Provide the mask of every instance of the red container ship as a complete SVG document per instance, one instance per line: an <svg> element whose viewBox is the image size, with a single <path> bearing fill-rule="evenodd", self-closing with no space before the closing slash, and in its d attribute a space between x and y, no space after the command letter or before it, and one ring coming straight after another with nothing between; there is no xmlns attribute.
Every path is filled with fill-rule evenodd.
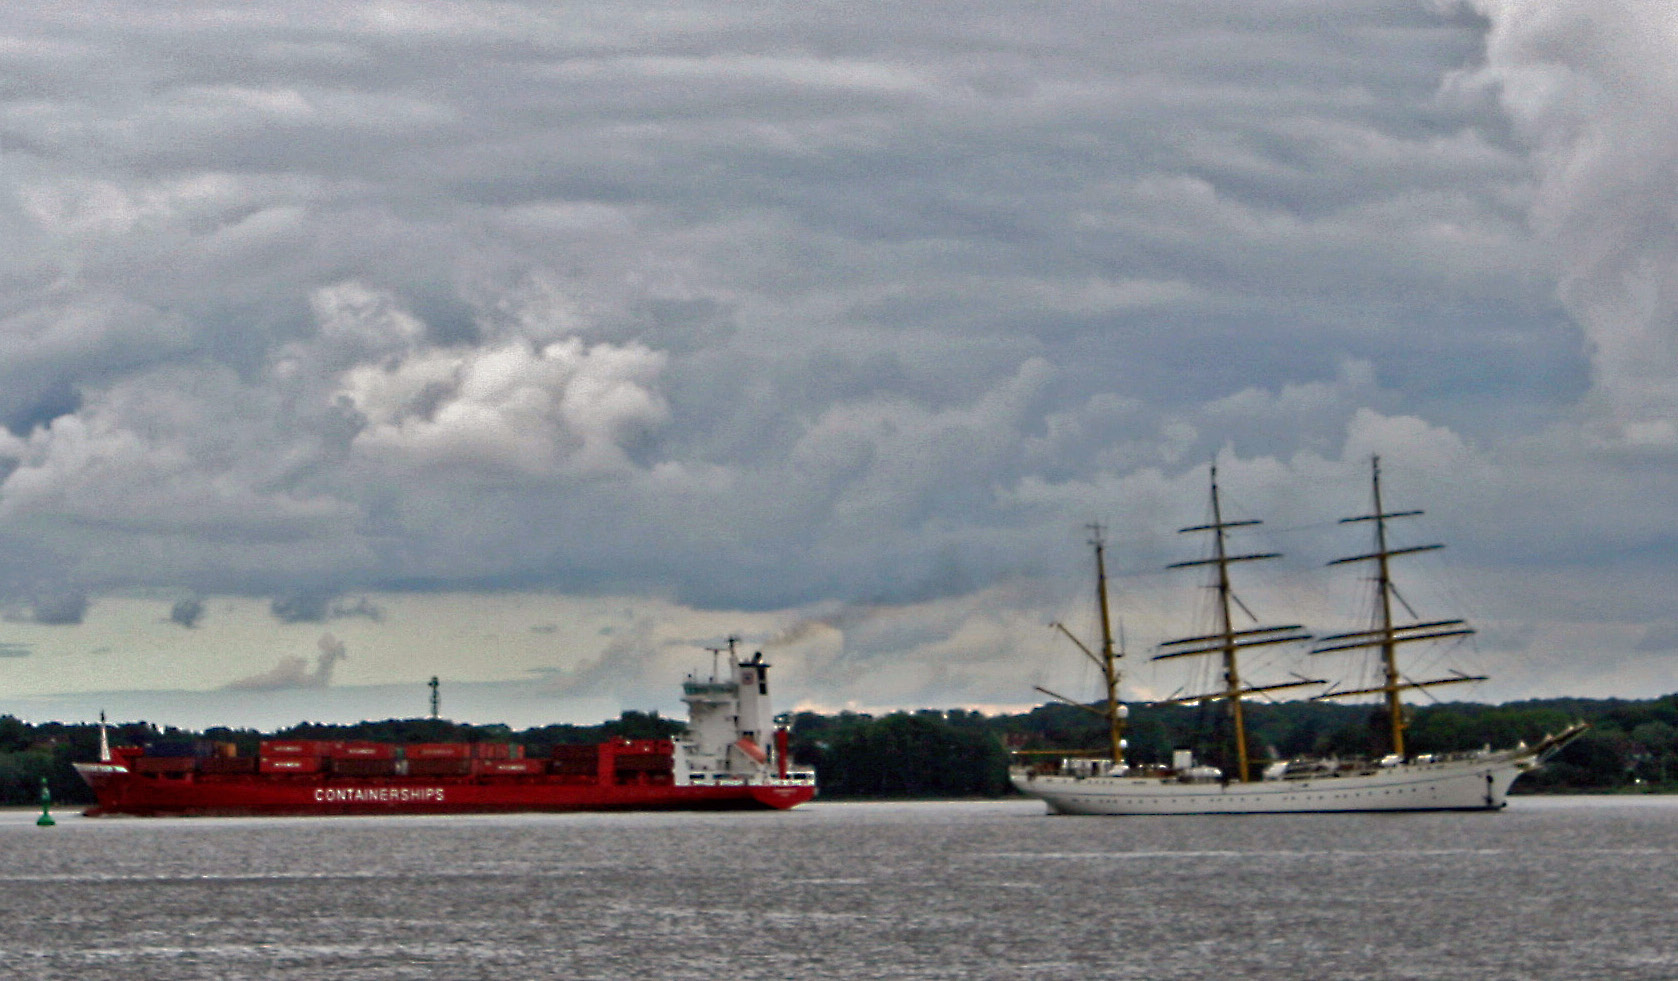
<svg viewBox="0 0 1678 981"><path fill-rule="evenodd" d="M100 762L75 764L99 800L87 815L331 815L675 809L786 809L810 800L817 790L813 771L789 767L786 729L771 728L767 672L761 653L741 661L731 637L727 651L728 673L686 678L683 697L690 711L686 734L678 739L613 740L595 745L556 745L546 757L526 756L523 746L503 743L394 744L305 740L265 740L256 756L231 755L232 744L176 743L102 751Z"/></svg>

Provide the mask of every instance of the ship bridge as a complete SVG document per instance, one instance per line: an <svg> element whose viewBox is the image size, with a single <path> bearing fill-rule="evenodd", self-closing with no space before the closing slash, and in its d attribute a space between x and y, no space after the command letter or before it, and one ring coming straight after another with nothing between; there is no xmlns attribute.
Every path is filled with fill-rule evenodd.
<svg viewBox="0 0 1678 981"><path fill-rule="evenodd" d="M683 699L689 710L688 731L683 743L689 768L693 771L745 775L763 772L768 763L768 748L772 739L767 677L769 666L758 651L747 661L738 657L737 638L730 637L726 647L711 649L715 659L726 658L726 675L719 677L716 660L708 678L689 677L683 683Z"/></svg>

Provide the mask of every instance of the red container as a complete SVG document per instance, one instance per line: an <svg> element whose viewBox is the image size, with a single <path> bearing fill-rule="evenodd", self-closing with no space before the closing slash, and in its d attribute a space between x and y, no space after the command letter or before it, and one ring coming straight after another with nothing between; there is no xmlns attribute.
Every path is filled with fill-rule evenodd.
<svg viewBox="0 0 1678 981"><path fill-rule="evenodd" d="M673 756L647 755L618 755L615 761L615 767L618 772L642 772L653 773L673 771Z"/></svg>
<svg viewBox="0 0 1678 981"><path fill-rule="evenodd" d="M495 742L481 742L470 745L473 758L484 760L504 760L513 758L511 744Z"/></svg>
<svg viewBox="0 0 1678 981"><path fill-rule="evenodd" d="M256 758L231 756L232 757L214 756L199 761L199 772L205 774L248 774L256 771Z"/></svg>
<svg viewBox="0 0 1678 981"><path fill-rule="evenodd" d="M317 774L321 768L321 758L317 756L291 755L259 757L258 772L266 774Z"/></svg>
<svg viewBox="0 0 1678 981"><path fill-rule="evenodd" d="M622 740L612 744L614 753L621 758L627 755L639 755L668 756L673 753L673 744L670 740L654 739Z"/></svg>
<svg viewBox="0 0 1678 981"><path fill-rule="evenodd" d="M593 744L580 745L576 744L560 744L552 747L551 755L553 759L570 761L579 760L587 760L592 761L598 758L598 747Z"/></svg>
<svg viewBox="0 0 1678 981"><path fill-rule="evenodd" d="M466 760L471 758L471 743L431 743L429 744L407 744L404 756L409 760Z"/></svg>
<svg viewBox="0 0 1678 981"><path fill-rule="evenodd" d="M382 759L348 758L337 757L331 760L331 772L337 775L355 777L379 777L396 775L398 761L393 758Z"/></svg>
<svg viewBox="0 0 1678 981"><path fill-rule="evenodd" d="M329 745L326 741L310 740L268 740L260 742L259 755L263 757L304 757L325 755Z"/></svg>
<svg viewBox="0 0 1678 981"><path fill-rule="evenodd" d="M193 756L175 757L157 757L143 756L133 761L131 765L134 772L151 774L186 773L194 771L197 760Z"/></svg>
<svg viewBox="0 0 1678 981"><path fill-rule="evenodd" d="M364 760L391 760L395 758L395 746L391 744L367 741L346 741L332 745L330 754L334 759L341 760L353 759Z"/></svg>
<svg viewBox="0 0 1678 981"><path fill-rule="evenodd" d="M442 776L465 776L471 773L472 761L468 758L451 759L447 758L415 759L411 758L406 761L408 775L433 777Z"/></svg>
<svg viewBox="0 0 1678 981"><path fill-rule="evenodd" d="M546 772L546 762L538 759L507 759L505 760L477 760L475 766L476 772L482 775L538 775Z"/></svg>

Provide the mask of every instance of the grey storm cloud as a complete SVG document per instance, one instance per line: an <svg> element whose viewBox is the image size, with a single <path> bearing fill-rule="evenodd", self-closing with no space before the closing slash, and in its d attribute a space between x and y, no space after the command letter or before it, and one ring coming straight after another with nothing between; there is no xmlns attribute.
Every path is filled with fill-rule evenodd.
<svg viewBox="0 0 1678 981"><path fill-rule="evenodd" d="M1662 653L1678 651L1678 623L1668 621L1660 623L1651 624L1640 640L1636 644L1633 649L1640 653Z"/></svg>
<svg viewBox="0 0 1678 981"><path fill-rule="evenodd" d="M1297 528L1355 509L1367 456L1380 451L1422 497L1463 523L1463 560L1499 572L1562 563L1586 578L1629 550L1659 570L1678 524L1678 343L1671 335L1676 256L1666 178L1676 163L1670 17L1630 2L1084 3L1037 9L936 1L889 9L821 2L772 9L690 0L647 11L457 2L425 7L311 1L7 9L0 116L0 278L0 561L43 553L92 595L135 587L269 596L281 622L380 615L340 591L526 588L659 593L699 606L762 610L963 594L1062 567L1086 520L1108 518L1135 568L1168 556L1156 533L1194 516L1205 463L1219 453L1256 511ZM1585 611L1584 590L1514 573L1526 591L1511 606ZM1628 622L1656 619L1670 575L1605 600ZM7 578L13 601L37 585Z"/></svg>
<svg viewBox="0 0 1678 981"><path fill-rule="evenodd" d="M85 619L90 603L87 593L77 589L44 592L37 595L30 602L28 619L32 622L45 625L63 626L80 624Z"/></svg>
<svg viewBox="0 0 1678 981"><path fill-rule="evenodd" d="M351 598L339 597L335 590L302 589L274 599L270 603L270 613L282 623L299 623L324 622L330 619L363 618L381 623L385 616L383 608L366 596Z"/></svg>
<svg viewBox="0 0 1678 981"><path fill-rule="evenodd" d="M324 622L327 618L332 597L332 592L302 591L274 599L270 605L270 611L277 620L287 623Z"/></svg>
<svg viewBox="0 0 1678 981"><path fill-rule="evenodd" d="M190 629L197 627L205 612L205 606L202 600L195 597L190 597L179 600L172 605L169 616L171 622Z"/></svg>

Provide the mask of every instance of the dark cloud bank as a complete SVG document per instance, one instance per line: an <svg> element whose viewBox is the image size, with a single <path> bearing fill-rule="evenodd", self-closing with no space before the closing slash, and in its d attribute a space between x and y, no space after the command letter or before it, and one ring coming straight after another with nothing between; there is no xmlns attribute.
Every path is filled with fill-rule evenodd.
<svg viewBox="0 0 1678 981"><path fill-rule="evenodd" d="M284 623L379 615L356 591L523 588L660 593L699 605L756 609L957 594L1074 565L1084 521L1107 518L1139 569L1168 557L1155 532L1197 518L1204 462L1223 453L1232 489L1281 528L1323 521L1355 510L1368 454L1382 452L1411 494L1460 522L1462 562L1523 573L1512 607L1649 624L1672 592L1668 547L1678 523L1678 348L1671 337L1675 247L1667 198L1678 137L1666 109L1677 85L1648 46L1674 33L1628 4L1526 17L1506 3L1167 3L1070 5L1050 17L1008 6L809 4L773 9L700 2L584 17L542 4L248 4L8 11L0 115L0 227L12 246L0 260L0 565L45 555L53 575L89 585L79 603L34 605L37 622L75 624L102 590L141 587L265 594ZM1627 555L1658 573L1629 593L1593 577ZM194 599L169 615L186 628L203 616ZM1574 585L1524 573L1566 564ZM14 600L39 585L8 573Z"/></svg>

